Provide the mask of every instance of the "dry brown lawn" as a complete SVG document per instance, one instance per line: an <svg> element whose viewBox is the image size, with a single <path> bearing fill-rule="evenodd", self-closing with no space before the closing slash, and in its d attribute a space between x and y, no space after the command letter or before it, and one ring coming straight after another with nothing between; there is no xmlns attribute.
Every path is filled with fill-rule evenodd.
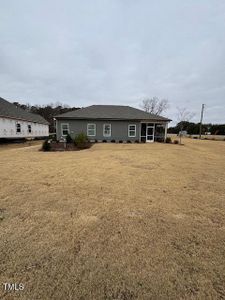
<svg viewBox="0 0 225 300"><path fill-rule="evenodd" d="M21 148L28 147L36 145L40 145L44 140L43 141L39 140L32 140L28 141L24 141L12 143L13 142L9 143L11 142L5 143L0 143L0 151L13 149L17 148Z"/></svg>
<svg viewBox="0 0 225 300"><path fill-rule="evenodd" d="M77 152L69 152L45 153L38 151L39 146L15 149L3 149L0 153L0 282L22 283L26 286L22 292L5 292L1 283L0 299L48 300L53 299L123 299L225 299L225 142L192 140L187 139L184 146L164 144L96 144L90 149Z"/></svg>

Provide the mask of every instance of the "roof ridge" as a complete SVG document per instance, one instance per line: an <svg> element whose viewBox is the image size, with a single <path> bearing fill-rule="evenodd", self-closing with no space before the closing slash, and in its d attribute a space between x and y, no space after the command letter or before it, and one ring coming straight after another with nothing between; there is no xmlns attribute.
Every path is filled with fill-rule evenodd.
<svg viewBox="0 0 225 300"><path fill-rule="evenodd" d="M137 108L125 105L110 105L94 104L96 105L91 105L77 110L73 110L59 115L56 115L55 118L86 119L112 119L119 120L117 119L124 120L151 120L166 121L170 121L168 118L149 113Z"/></svg>

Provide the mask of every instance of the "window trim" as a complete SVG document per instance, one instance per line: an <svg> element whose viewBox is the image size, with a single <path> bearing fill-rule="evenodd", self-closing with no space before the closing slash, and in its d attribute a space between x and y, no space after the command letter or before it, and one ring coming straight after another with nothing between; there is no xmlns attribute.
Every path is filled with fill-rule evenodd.
<svg viewBox="0 0 225 300"><path fill-rule="evenodd" d="M133 138L135 138L137 134L137 125L135 124L129 124L128 127L128 137ZM135 126L135 130L133 131L135 131L135 135L130 135L130 126Z"/></svg>
<svg viewBox="0 0 225 300"><path fill-rule="evenodd" d="M112 132L111 128L111 126L112 128L111 123L106 123L104 124L103 125L103 136L106 137L111 137L111 132ZM110 126L110 133L109 134L105 134L105 126L108 125Z"/></svg>
<svg viewBox="0 0 225 300"><path fill-rule="evenodd" d="M87 126L87 136L92 136L90 137L96 136L96 124L94 123L88 123ZM94 130L94 134L92 135L88 134L88 131L90 130ZM94 125L94 129L89 129L89 128L88 129L89 125Z"/></svg>
<svg viewBox="0 0 225 300"><path fill-rule="evenodd" d="M61 136L64 137L68 135L69 133L70 135L70 128L69 123L61 123ZM67 125L68 129L68 133L66 134L67 135L63 134L63 125Z"/></svg>

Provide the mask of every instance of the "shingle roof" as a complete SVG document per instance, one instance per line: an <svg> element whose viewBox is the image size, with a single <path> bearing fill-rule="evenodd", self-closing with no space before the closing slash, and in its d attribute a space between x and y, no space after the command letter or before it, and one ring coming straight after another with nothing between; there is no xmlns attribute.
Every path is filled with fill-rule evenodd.
<svg viewBox="0 0 225 300"><path fill-rule="evenodd" d="M17 106L11 103L0 97L0 116L5 117L7 117L17 119L44 124L48 125L49 124L42 116L28 112Z"/></svg>
<svg viewBox="0 0 225 300"><path fill-rule="evenodd" d="M62 115L58 115L54 118L63 119L98 119L131 120L144 120L165 121L171 121L170 119L160 116L152 114L142 111L142 110L127 106L111 105L93 105L88 107L87 107L61 114Z"/></svg>

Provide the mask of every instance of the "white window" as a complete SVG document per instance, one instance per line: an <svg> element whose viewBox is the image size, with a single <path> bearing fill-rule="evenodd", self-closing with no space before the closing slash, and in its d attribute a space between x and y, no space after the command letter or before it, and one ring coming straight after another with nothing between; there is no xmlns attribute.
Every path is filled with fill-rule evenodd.
<svg viewBox="0 0 225 300"><path fill-rule="evenodd" d="M61 126L61 130L62 136L67 136L69 133L69 124L67 123L62 123Z"/></svg>
<svg viewBox="0 0 225 300"><path fill-rule="evenodd" d="M134 124L135 125L132 124L130 125L128 125L128 137L136 137L136 125Z"/></svg>
<svg viewBox="0 0 225 300"><path fill-rule="evenodd" d="M96 124L87 124L87 136L96 136Z"/></svg>
<svg viewBox="0 0 225 300"><path fill-rule="evenodd" d="M18 123L16 125L16 133L21 133L21 125L22 124Z"/></svg>
<svg viewBox="0 0 225 300"><path fill-rule="evenodd" d="M103 127L103 136L106 137L111 137L111 124L104 124Z"/></svg>

